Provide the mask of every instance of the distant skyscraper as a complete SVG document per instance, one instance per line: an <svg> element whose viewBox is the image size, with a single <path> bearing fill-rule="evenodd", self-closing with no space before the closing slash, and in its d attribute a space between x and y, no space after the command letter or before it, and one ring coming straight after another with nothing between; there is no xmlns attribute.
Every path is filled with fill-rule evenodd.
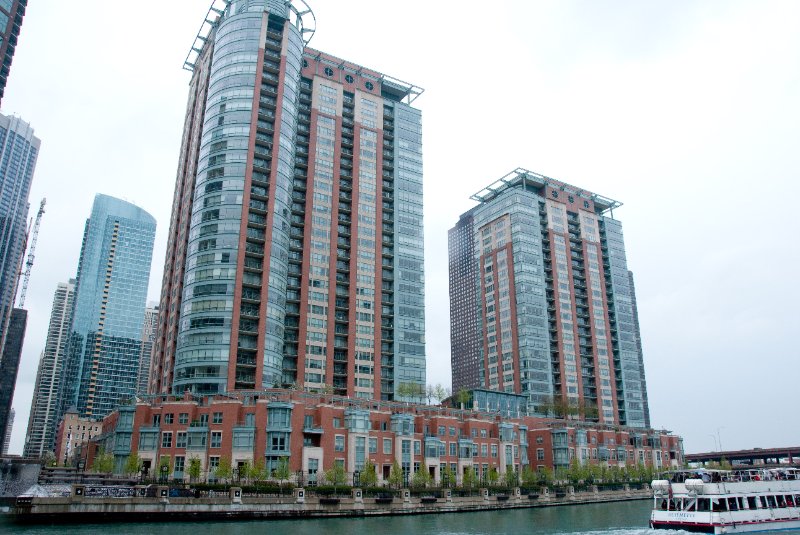
<svg viewBox="0 0 800 535"><path fill-rule="evenodd" d="M13 57L17 44L19 34L26 8L27 0L0 0L0 58L2 58L2 64L0 64L0 102L2 101Z"/></svg>
<svg viewBox="0 0 800 535"><path fill-rule="evenodd" d="M410 105L421 89L356 64L305 47L310 11L276 0L242 0L228 4L218 21L199 40L188 65L193 71L170 228L150 391L201 393L260 389L283 385L371 399L419 399L425 384L425 361L421 113Z"/></svg>
<svg viewBox="0 0 800 535"><path fill-rule="evenodd" d="M18 118L0 115L0 315L0 348L2 348L6 329L13 306L26 242L29 192L40 147L40 142L29 125Z"/></svg>
<svg viewBox="0 0 800 535"><path fill-rule="evenodd" d="M146 299L156 224L152 216L140 208L124 201L104 195L96 195L91 215L86 224L78 268L70 333L61 388L59 420L70 406L74 406L82 417L100 418L106 415L123 399L132 397L136 392Z"/></svg>
<svg viewBox="0 0 800 535"><path fill-rule="evenodd" d="M8 325L6 340L0 362L0 438L5 436L11 412L16 381L24 339L27 322L27 310L14 308L11 313Z"/></svg>
<svg viewBox="0 0 800 535"><path fill-rule="evenodd" d="M139 368L137 386L137 393L145 395L148 391L149 375L152 353L157 330L159 309L157 305L153 304L147 306L145 312L142 335L142 342L139 360Z"/></svg>
<svg viewBox="0 0 800 535"><path fill-rule="evenodd" d="M55 430L58 424L58 400L63 370L64 355L70 330L75 284L75 279L70 279L69 283L59 283L55 292L45 346L40 358L32 401L23 455L26 457L41 458L45 452L54 450Z"/></svg>
<svg viewBox="0 0 800 535"><path fill-rule="evenodd" d="M453 389L480 387L530 396L529 410L534 414L576 415L603 423L645 427L649 421L642 357L637 344L637 322L632 282L627 267L621 225L611 213L620 203L550 178L519 168L472 197L480 204L461 216L461 220L450 232L450 283Z"/></svg>
<svg viewBox="0 0 800 535"><path fill-rule="evenodd" d="M2 455L7 455L10 445L13 428L15 417L15 410L12 408L9 416L3 443L2 446Z"/></svg>

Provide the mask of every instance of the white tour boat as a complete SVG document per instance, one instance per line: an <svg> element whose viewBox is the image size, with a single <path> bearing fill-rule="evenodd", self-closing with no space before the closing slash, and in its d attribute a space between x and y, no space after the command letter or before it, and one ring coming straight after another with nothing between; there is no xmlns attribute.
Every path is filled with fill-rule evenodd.
<svg viewBox="0 0 800 535"><path fill-rule="evenodd" d="M721 534L779 530L800 530L800 470L792 468L780 469L748 469L727 471L719 470L691 469L667 473L660 479L653 481L654 506L649 523L653 529L673 529L697 532Z"/></svg>

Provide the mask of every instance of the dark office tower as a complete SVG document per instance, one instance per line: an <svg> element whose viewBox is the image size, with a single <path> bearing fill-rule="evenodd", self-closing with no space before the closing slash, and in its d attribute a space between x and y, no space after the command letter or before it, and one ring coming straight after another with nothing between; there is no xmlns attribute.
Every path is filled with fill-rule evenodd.
<svg viewBox="0 0 800 535"><path fill-rule="evenodd" d="M13 57L17 44L19 34L26 8L27 0L0 0L0 58L2 58L2 65L0 65L0 103L2 101Z"/></svg>
<svg viewBox="0 0 800 535"><path fill-rule="evenodd" d="M91 215L86 224L77 275L70 333L64 366L58 417L59 421L68 408L75 407L82 417L101 418L107 414L122 400L131 398L136 393L145 308L156 222L147 212L132 204L112 197L98 194L95 198Z"/></svg>
<svg viewBox="0 0 800 535"><path fill-rule="evenodd" d="M0 115L0 350L3 344L6 330L14 302L26 241L29 192L41 142L34 136L33 129L26 123L18 118Z"/></svg>
<svg viewBox="0 0 800 535"><path fill-rule="evenodd" d="M70 330L75 284L75 279L70 279L69 283L59 283L55 292L45 346L40 358L32 401L23 455L32 458L41 458L45 452L54 450L55 440L55 431L59 423L57 417L59 392L63 370L63 361Z"/></svg>
<svg viewBox="0 0 800 535"><path fill-rule="evenodd" d="M199 37L187 64L193 71L165 265L158 332L150 392L203 393L291 386L368 399L412 399L425 387L425 371L420 112L409 106L421 89L350 62L305 47L314 15L306 8L279 1L245 0L226 3Z"/></svg>
<svg viewBox="0 0 800 535"><path fill-rule="evenodd" d="M0 452L3 456L8 455L8 452L10 445L15 417L15 411L12 407L8 420L6 431L2 445L2 449Z"/></svg>
<svg viewBox="0 0 800 535"><path fill-rule="evenodd" d="M0 363L0 437L5 437L11 416L13 399L16 381L24 340L27 321L27 310L14 308L11 313L7 331L6 342L4 346Z"/></svg>
<svg viewBox="0 0 800 535"><path fill-rule="evenodd" d="M621 226L611 213L620 203L530 171L519 168L472 197L479 205L462 215L459 223L450 233L451 330L453 339L453 371L458 370L464 385L475 385L474 373L477 366L481 388L529 395L529 409L533 414L562 416L636 427L646 427L645 385L642 360L636 344L636 324L632 286L627 267Z"/></svg>
<svg viewBox="0 0 800 535"><path fill-rule="evenodd" d="M142 333L141 346L137 384L137 394L146 394L148 390L148 381L151 361L157 327L159 311L157 305L152 306L148 305L145 311Z"/></svg>

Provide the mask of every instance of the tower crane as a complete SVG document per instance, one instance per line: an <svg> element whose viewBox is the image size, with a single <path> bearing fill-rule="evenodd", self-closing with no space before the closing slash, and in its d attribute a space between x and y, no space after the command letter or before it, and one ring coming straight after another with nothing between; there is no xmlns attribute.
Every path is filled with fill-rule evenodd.
<svg viewBox="0 0 800 535"><path fill-rule="evenodd" d="M25 266L25 271L23 275L22 284L19 300L19 308L23 308L31 272L35 257L35 251L41 220L45 210L46 198L43 198L40 205L32 230L29 250Z"/></svg>

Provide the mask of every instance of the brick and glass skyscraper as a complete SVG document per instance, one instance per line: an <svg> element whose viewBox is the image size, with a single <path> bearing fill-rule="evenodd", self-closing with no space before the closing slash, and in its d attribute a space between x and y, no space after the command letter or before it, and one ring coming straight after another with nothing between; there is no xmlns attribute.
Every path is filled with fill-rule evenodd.
<svg viewBox="0 0 800 535"><path fill-rule="evenodd" d="M2 101L12 61L17 44L24 15L27 3L27 0L0 0L0 57L3 61L0 64L0 102Z"/></svg>
<svg viewBox="0 0 800 535"><path fill-rule="evenodd" d="M451 325L453 390L478 387L529 395L531 413L578 417L604 423L643 427L649 425L646 389L631 275L627 268L621 224L611 213L620 203L533 172L517 169L472 197L479 204L463 215L449 234Z"/></svg>
<svg viewBox="0 0 800 535"><path fill-rule="evenodd" d="M410 105L421 89L367 68L306 47L314 18L307 6L272 0L217 1L187 63L192 77L171 220L150 391L208 393L291 385L310 390L329 390L346 396L381 399L409 399L425 385L424 306L420 111Z"/></svg>

